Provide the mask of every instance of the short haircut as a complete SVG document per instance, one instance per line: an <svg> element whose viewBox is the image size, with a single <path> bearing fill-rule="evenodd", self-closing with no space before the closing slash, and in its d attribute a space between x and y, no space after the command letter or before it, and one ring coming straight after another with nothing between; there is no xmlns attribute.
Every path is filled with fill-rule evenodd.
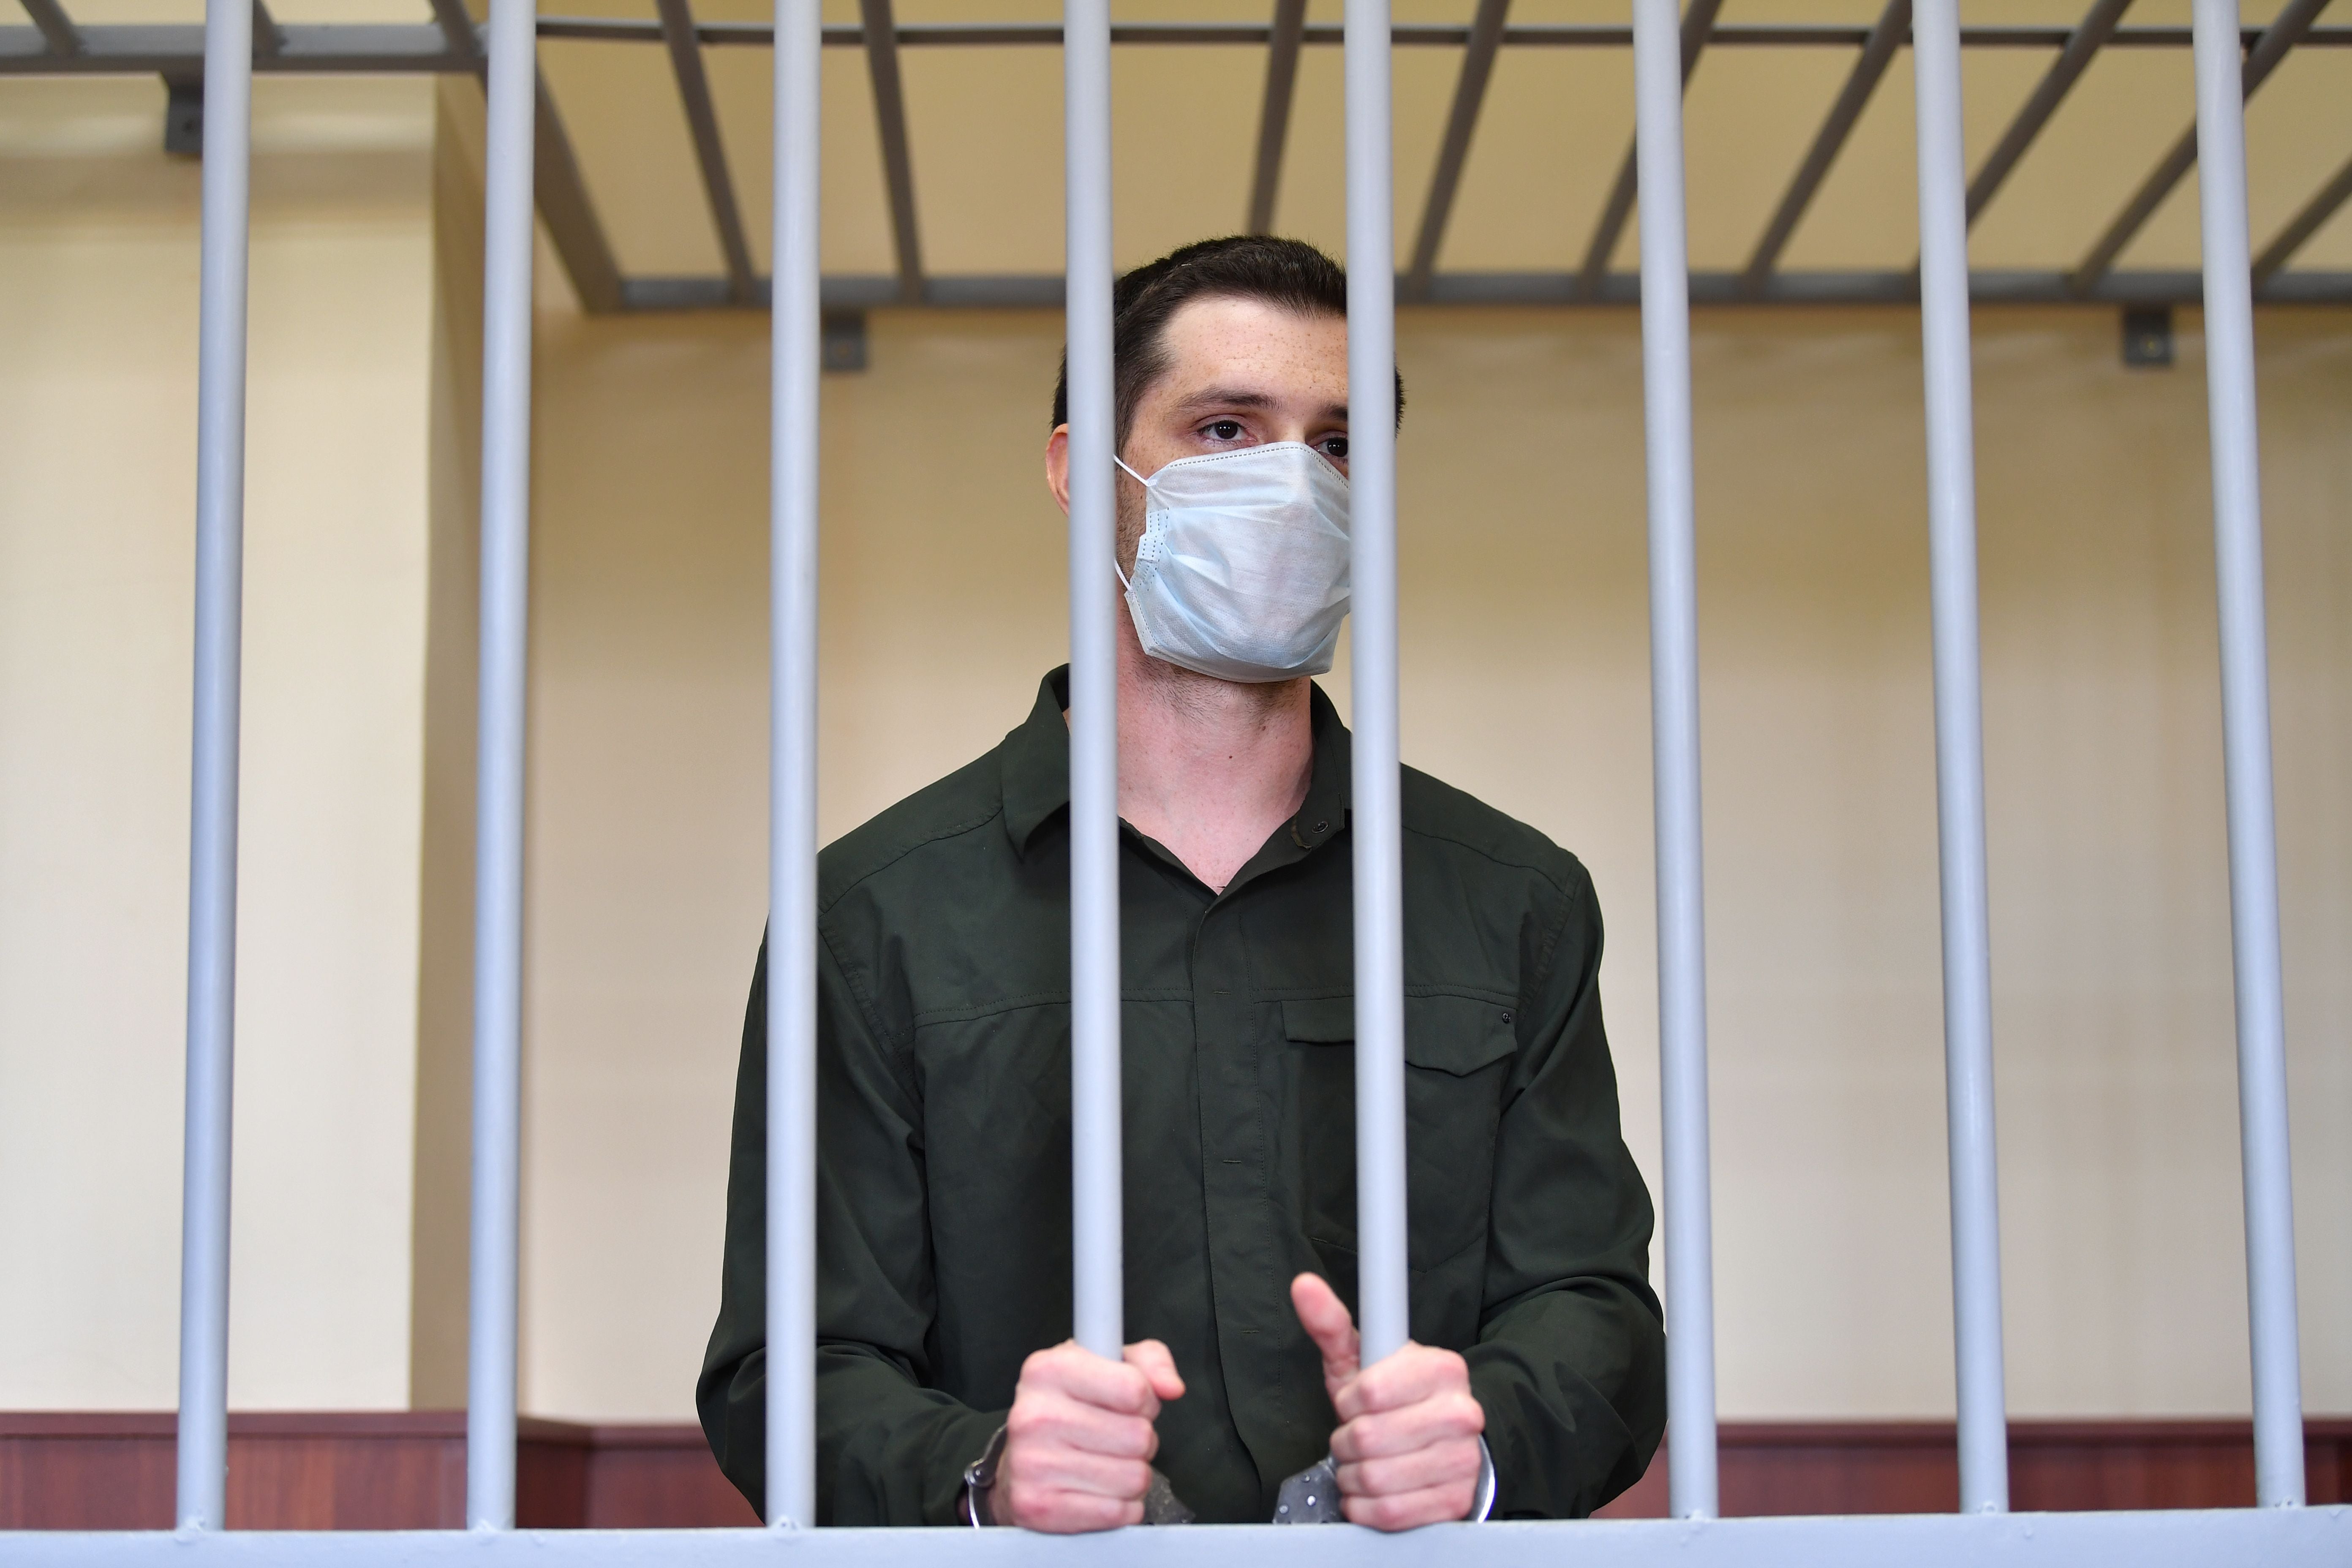
<svg viewBox="0 0 2352 1568"><path fill-rule="evenodd" d="M1142 396L1169 368L1164 340L1167 325L1183 306L1196 300L1219 298L1259 300L1304 316L1347 316L1347 285L1345 270L1324 252L1303 241L1263 236L1234 236L1194 242L1127 273L1115 283L1113 298L1115 443L1122 450ZM1053 426L1067 423L1067 358L1066 351L1054 395ZM1401 373L1396 382L1396 418L1401 423L1405 401Z"/></svg>

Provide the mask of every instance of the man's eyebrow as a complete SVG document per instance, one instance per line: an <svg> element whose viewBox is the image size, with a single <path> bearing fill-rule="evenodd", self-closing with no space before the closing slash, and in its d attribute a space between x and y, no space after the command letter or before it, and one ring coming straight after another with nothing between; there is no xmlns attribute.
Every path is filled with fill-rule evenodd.
<svg viewBox="0 0 2352 1568"><path fill-rule="evenodd" d="M1211 407L1221 407L1261 410L1274 407L1278 401L1270 395L1241 388L1211 387L1180 399L1178 408L1186 412ZM1320 412L1323 418L1344 422L1348 419L1348 406L1343 401L1327 405Z"/></svg>

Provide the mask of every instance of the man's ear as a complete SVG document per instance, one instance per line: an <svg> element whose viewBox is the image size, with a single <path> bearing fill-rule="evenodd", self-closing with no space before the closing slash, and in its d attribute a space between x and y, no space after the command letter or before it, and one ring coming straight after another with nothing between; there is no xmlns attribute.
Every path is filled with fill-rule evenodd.
<svg viewBox="0 0 2352 1568"><path fill-rule="evenodd" d="M1055 427L1050 436L1045 449L1045 476L1048 488L1065 515L1069 512L1069 429L1066 424Z"/></svg>

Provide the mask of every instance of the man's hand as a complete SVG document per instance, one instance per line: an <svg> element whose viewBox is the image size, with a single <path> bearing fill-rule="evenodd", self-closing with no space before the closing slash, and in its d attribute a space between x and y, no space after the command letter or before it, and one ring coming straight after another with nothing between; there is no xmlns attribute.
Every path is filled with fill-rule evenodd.
<svg viewBox="0 0 2352 1568"><path fill-rule="evenodd" d="M1330 1437L1345 1515L1350 1521L1390 1531L1466 1518L1475 1501L1482 1466L1483 1408L1470 1391L1466 1363L1457 1352L1412 1343L1369 1368L1360 1368L1360 1339L1348 1310L1324 1279L1301 1273L1290 1290L1299 1320L1322 1353L1327 1388L1340 1424Z"/></svg>
<svg viewBox="0 0 2352 1568"><path fill-rule="evenodd" d="M1125 1346L1122 1362L1109 1362L1069 1342L1028 1356L1021 1373L989 1508L996 1522L1059 1534L1101 1530L1139 1523L1158 1443L1154 1422L1163 1402L1181 1396L1184 1385L1163 1342L1151 1339Z"/></svg>

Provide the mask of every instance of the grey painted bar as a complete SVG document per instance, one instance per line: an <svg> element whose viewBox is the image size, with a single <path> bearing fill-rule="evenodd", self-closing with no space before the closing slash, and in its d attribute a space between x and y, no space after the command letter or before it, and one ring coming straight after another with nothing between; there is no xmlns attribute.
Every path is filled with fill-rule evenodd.
<svg viewBox="0 0 2352 1568"><path fill-rule="evenodd" d="M1645 197L1639 207L1652 660L1654 805L1656 851L1664 1279L1669 1367L1669 1508L1677 1518L1711 1518L1717 1512L1710 1173L1690 358L1682 109L1684 59L1675 0L1633 0L1637 181Z"/></svg>
<svg viewBox="0 0 2352 1568"><path fill-rule="evenodd" d="M493 0L488 42L480 611L476 867L474 1042L467 1518L476 1529L510 1530L514 1523L521 947L531 375L535 35L530 0Z"/></svg>
<svg viewBox="0 0 2352 1568"><path fill-rule="evenodd" d="M1967 230L1957 0L1917 0L1914 28L1937 769L1960 1507L1966 1512L2004 1511L2009 1507L1991 1037Z"/></svg>
<svg viewBox="0 0 2352 1568"><path fill-rule="evenodd" d="M2257 1497L2263 1507L2299 1507L2305 1500L2239 20L2229 0L2194 0L2197 132Z"/></svg>
<svg viewBox="0 0 2352 1568"><path fill-rule="evenodd" d="M205 26L206 93L202 194L190 862L176 1516L183 1528L217 1530L225 1525L228 1290L238 815L252 9L247 0L208 0Z"/></svg>
<svg viewBox="0 0 2352 1568"><path fill-rule="evenodd" d="M1117 1360L1124 1346L1120 1059L1120 965L1118 868L1115 556L1109 25L1107 0L1070 0L1065 8L1066 192L1069 453L1070 753L1074 1321L1076 1342L1099 1355Z"/></svg>
<svg viewBox="0 0 2352 1568"><path fill-rule="evenodd" d="M820 0L776 0L773 242L777 278L772 322L770 876L771 900L767 977L766 1398L767 1515L771 1525L813 1526L816 1521L815 1384L816 1073L816 748L819 494L819 371Z"/></svg>
<svg viewBox="0 0 2352 1568"><path fill-rule="evenodd" d="M1390 6L1387 0L1347 0L1344 52L1350 425L1352 800L1350 831L1354 868L1355 1049L1360 1334L1367 1366L1401 1348L1410 1337L1406 1206L1397 602L1395 429L1391 408L1395 360Z"/></svg>

